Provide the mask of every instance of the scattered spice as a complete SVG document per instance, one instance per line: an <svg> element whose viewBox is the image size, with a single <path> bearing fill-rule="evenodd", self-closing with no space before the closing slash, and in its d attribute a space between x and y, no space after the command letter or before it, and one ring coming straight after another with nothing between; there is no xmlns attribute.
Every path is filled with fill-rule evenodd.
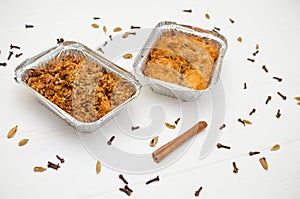
<svg viewBox="0 0 300 199"><path fill-rule="evenodd" d="M238 169L239 170L237 167L235 162L232 163L234 170L233 168L233 173L236 173L234 174L238 173Z"/></svg>
<svg viewBox="0 0 300 199"><path fill-rule="evenodd" d="M109 35L109 39L112 41L113 41L112 36L113 35Z"/></svg>
<svg viewBox="0 0 300 199"><path fill-rule="evenodd" d="M98 49L97 47L97 50L104 54L104 53L103 49L99 47Z"/></svg>
<svg viewBox="0 0 300 199"><path fill-rule="evenodd" d="M57 155L56 154L57 159L62 163L66 162L65 161L64 159Z"/></svg>
<svg viewBox="0 0 300 199"><path fill-rule="evenodd" d="M253 123L248 120L244 119L243 118L243 123L246 124L251 124Z"/></svg>
<svg viewBox="0 0 300 199"><path fill-rule="evenodd" d="M159 178L159 176L156 177L150 180L145 183L147 185L156 181L157 181L161 180Z"/></svg>
<svg viewBox="0 0 300 199"><path fill-rule="evenodd" d="M151 140L149 145L152 147L156 146L156 145L158 141L159 136L156 136Z"/></svg>
<svg viewBox="0 0 300 199"><path fill-rule="evenodd" d="M245 81L244 83L244 88L242 89L247 89L247 85Z"/></svg>
<svg viewBox="0 0 300 199"><path fill-rule="evenodd" d="M255 59L247 58L247 60L254 63L255 61Z"/></svg>
<svg viewBox="0 0 300 199"><path fill-rule="evenodd" d="M119 188L120 191L125 193L129 196L130 196L132 192L124 188Z"/></svg>
<svg viewBox="0 0 300 199"><path fill-rule="evenodd" d="M257 43L255 48L258 50L259 48L259 43L258 45Z"/></svg>
<svg viewBox="0 0 300 199"><path fill-rule="evenodd" d="M22 55L24 54L22 53L18 53L20 54L16 54L15 57L17 58L21 56Z"/></svg>
<svg viewBox="0 0 300 199"><path fill-rule="evenodd" d="M120 175L119 173L119 177L127 186L128 182L121 173Z"/></svg>
<svg viewBox="0 0 300 199"><path fill-rule="evenodd" d="M94 20L98 20L102 18L99 17L93 17Z"/></svg>
<svg viewBox="0 0 300 199"><path fill-rule="evenodd" d="M103 32L106 34L107 32L107 28L104 24L103 28Z"/></svg>
<svg viewBox="0 0 300 199"><path fill-rule="evenodd" d="M95 23L94 22L91 26L94 28L99 28L99 25Z"/></svg>
<svg viewBox="0 0 300 199"><path fill-rule="evenodd" d="M5 66L3 67L7 66L7 63L6 62L2 62L1 64L0 62L0 66Z"/></svg>
<svg viewBox="0 0 300 199"><path fill-rule="evenodd" d="M202 189L202 187L203 186L199 187L199 189L195 191L194 195L197 197L198 197Z"/></svg>
<svg viewBox="0 0 300 199"><path fill-rule="evenodd" d="M101 170L101 162L98 160L96 164L96 173L99 174Z"/></svg>
<svg viewBox="0 0 300 199"><path fill-rule="evenodd" d="M34 172L43 172L47 169L46 168L38 166L37 166L35 167L34 168Z"/></svg>
<svg viewBox="0 0 300 199"><path fill-rule="evenodd" d="M48 168L51 168L57 170L59 168L60 168L59 162L58 164L51 163L53 162L48 161L48 166L47 164Z"/></svg>
<svg viewBox="0 0 300 199"><path fill-rule="evenodd" d="M233 19L229 18L229 21L233 24L235 21Z"/></svg>
<svg viewBox="0 0 300 199"><path fill-rule="evenodd" d="M133 190L126 184L124 187L124 189L129 190L127 191L133 192Z"/></svg>
<svg viewBox="0 0 300 199"><path fill-rule="evenodd" d="M10 49L22 49L20 47L12 44L10 44Z"/></svg>
<svg viewBox="0 0 300 199"><path fill-rule="evenodd" d="M7 138L11 138L14 137L15 133L16 134L18 126L16 125L15 127L11 128L7 135Z"/></svg>
<svg viewBox="0 0 300 199"><path fill-rule="evenodd" d="M206 19L210 19L210 16L207 12L205 15Z"/></svg>
<svg viewBox="0 0 300 199"><path fill-rule="evenodd" d="M239 36L237 39L238 42L242 42L242 37Z"/></svg>
<svg viewBox="0 0 300 199"><path fill-rule="evenodd" d="M177 118L174 123L177 125L179 123L180 119L181 118Z"/></svg>
<svg viewBox="0 0 300 199"><path fill-rule="evenodd" d="M275 77L274 75L273 79L277 80L278 82L282 82L283 79L278 77Z"/></svg>
<svg viewBox="0 0 300 199"><path fill-rule="evenodd" d="M268 104L269 102L272 98L271 96L268 96L266 101L265 104Z"/></svg>
<svg viewBox="0 0 300 199"><path fill-rule="evenodd" d="M300 101L300 96L298 96L294 98L295 100Z"/></svg>
<svg viewBox="0 0 300 199"><path fill-rule="evenodd" d="M214 26L213 31L220 31L221 29L217 27L215 27Z"/></svg>
<svg viewBox="0 0 300 199"><path fill-rule="evenodd" d="M276 93L284 100L288 99L287 98L286 96L279 92Z"/></svg>
<svg viewBox="0 0 300 199"><path fill-rule="evenodd" d="M175 129L177 127L175 125L165 122L165 126L170 129Z"/></svg>
<svg viewBox="0 0 300 199"><path fill-rule="evenodd" d="M242 123L245 127L246 126L244 122L241 118L238 118L238 122Z"/></svg>
<svg viewBox="0 0 300 199"><path fill-rule="evenodd" d="M267 74L268 72L268 70L264 64L262 67L262 68Z"/></svg>
<svg viewBox="0 0 300 199"><path fill-rule="evenodd" d="M123 38L127 38L129 36L129 32L125 32L122 37Z"/></svg>
<svg viewBox="0 0 300 199"><path fill-rule="evenodd" d="M265 157L263 157L259 159L259 161L264 169L267 170L268 170L268 165Z"/></svg>
<svg viewBox="0 0 300 199"><path fill-rule="evenodd" d="M9 51L9 54L7 60L11 60L10 59L13 54L13 51Z"/></svg>
<svg viewBox="0 0 300 199"><path fill-rule="evenodd" d="M62 38L57 38L57 44L63 43L64 41L64 39Z"/></svg>
<svg viewBox="0 0 300 199"><path fill-rule="evenodd" d="M256 56L259 52L259 50L257 50L251 54L254 56Z"/></svg>
<svg viewBox="0 0 300 199"><path fill-rule="evenodd" d="M128 53L126 54L124 54L123 57L125 59L130 59L134 56L132 54Z"/></svg>
<svg viewBox="0 0 300 199"><path fill-rule="evenodd" d="M281 115L280 110L281 109L278 109L276 114L276 118L280 118Z"/></svg>
<svg viewBox="0 0 300 199"><path fill-rule="evenodd" d="M25 24L25 28L33 28L34 26L33 25Z"/></svg>
<svg viewBox="0 0 300 199"><path fill-rule="evenodd" d="M253 151L255 152L250 151L249 153L249 157L250 156L256 155L261 153L258 151Z"/></svg>
<svg viewBox="0 0 300 199"><path fill-rule="evenodd" d="M254 107L251 112L249 114L250 116L256 112L256 109Z"/></svg>
<svg viewBox="0 0 300 199"><path fill-rule="evenodd" d="M132 25L131 24L130 29L140 29L142 27L138 26L134 26Z"/></svg>
<svg viewBox="0 0 300 199"><path fill-rule="evenodd" d="M106 40L103 45L104 48L108 43Z"/></svg>
<svg viewBox="0 0 300 199"><path fill-rule="evenodd" d="M274 144L276 145L272 146L271 151L276 151L280 149L280 145L278 144Z"/></svg>
<svg viewBox="0 0 300 199"><path fill-rule="evenodd" d="M186 9L184 10L183 11L183 12L192 13L192 9Z"/></svg>
<svg viewBox="0 0 300 199"><path fill-rule="evenodd" d="M140 128L139 126L132 126L131 129L132 131L136 130Z"/></svg>
<svg viewBox="0 0 300 199"><path fill-rule="evenodd" d="M107 144L110 145L111 145L113 141L115 138L115 136L113 136L108 140Z"/></svg>
<svg viewBox="0 0 300 199"><path fill-rule="evenodd" d="M227 125L223 124L219 127L219 130L221 130L225 128L226 126Z"/></svg>
<svg viewBox="0 0 300 199"><path fill-rule="evenodd" d="M223 145L220 143L219 142L216 146L218 147L216 148L221 148L230 149L231 147Z"/></svg>
<svg viewBox="0 0 300 199"><path fill-rule="evenodd" d="M18 144L19 146L23 146L27 144L29 140L30 139L24 139L20 140Z"/></svg>
<svg viewBox="0 0 300 199"><path fill-rule="evenodd" d="M118 32L122 30L122 29L123 28L117 27L113 29L113 32Z"/></svg>

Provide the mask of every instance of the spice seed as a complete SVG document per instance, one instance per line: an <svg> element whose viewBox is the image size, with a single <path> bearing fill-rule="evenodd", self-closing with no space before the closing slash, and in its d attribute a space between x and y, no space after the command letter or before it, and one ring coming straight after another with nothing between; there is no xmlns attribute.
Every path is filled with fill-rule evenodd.
<svg viewBox="0 0 300 199"><path fill-rule="evenodd" d="M177 127L174 125L166 122L165 125L167 128L171 129L175 129Z"/></svg>
<svg viewBox="0 0 300 199"><path fill-rule="evenodd" d="M237 40L238 42L242 42L242 37L238 37Z"/></svg>
<svg viewBox="0 0 300 199"><path fill-rule="evenodd" d="M125 32L122 37L125 38L127 38L129 36L129 32Z"/></svg>
<svg viewBox="0 0 300 199"><path fill-rule="evenodd" d="M265 157L263 157L259 159L259 161L264 169L267 170L268 170L268 165Z"/></svg>
<svg viewBox="0 0 300 199"><path fill-rule="evenodd" d="M107 28L104 24L103 28L103 32L106 34L107 32Z"/></svg>
<svg viewBox="0 0 300 199"><path fill-rule="evenodd" d="M8 132L7 137L7 138L11 138L14 137L15 133L16 135L17 129L18 126L17 125L14 127Z"/></svg>
<svg viewBox="0 0 300 199"><path fill-rule="evenodd" d="M280 149L280 145L278 144L274 144L276 145L272 146L271 151L276 151Z"/></svg>
<svg viewBox="0 0 300 199"><path fill-rule="evenodd" d="M259 44L256 44L256 47L255 47L257 51L259 48Z"/></svg>
<svg viewBox="0 0 300 199"><path fill-rule="evenodd" d="M300 101L300 96L298 96L294 98L295 100Z"/></svg>
<svg viewBox="0 0 300 199"><path fill-rule="evenodd" d="M243 119L243 123L246 124L251 124L253 123L245 119Z"/></svg>
<svg viewBox="0 0 300 199"><path fill-rule="evenodd" d="M232 163L234 170L233 168L233 173L236 173L234 174L238 173L238 169L239 170L237 167L235 162Z"/></svg>
<svg viewBox="0 0 300 199"><path fill-rule="evenodd" d="M99 160L98 160L96 164L96 172L97 174L100 173L101 169L101 164Z"/></svg>
<svg viewBox="0 0 300 199"><path fill-rule="evenodd" d="M20 140L18 144L19 146L23 146L27 144L29 140L30 139L24 139Z"/></svg>
<svg viewBox="0 0 300 199"><path fill-rule="evenodd" d="M280 110L281 109L278 109L276 114L276 118L280 118L281 115Z"/></svg>
<svg viewBox="0 0 300 199"><path fill-rule="evenodd" d="M205 15L206 19L210 19L210 16L207 12Z"/></svg>
<svg viewBox="0 0 300 199"><path fill-rule="evenodd" d="M130 59L134 56L132 54L128 53L126 54L124 54L123 57L125 59Z"/></svg>
<svg viewBox="0 0 300 199"><path fill-rule="evenodd" d="M117 27L113 29L113 32L118 32L122 30L122 29L123 28Z"/></svg>
<svg viewBox="0 0 300 199"><path fill-rule="evenodd" d="M34 172L43 172L47 169L46 168L37 166L35 167L34 168Z"/></svg>
<svg viewBox="0 0 300 199"><path fill-rule="evenodd" d="M221 130L225 128L226 126L227 125L223 124L219 127L219 130Z"/></svg>
<svg viewBox="0 0 300 199"><path fill-rule="evenodd" d="M157 136L155 137L151 140L149 145L152 147L156 146L156 145L158 141L159 136Z"/></svg>
<svg viewBox="0 0 300 199"><path fill-rule="evenodd" d="M95 23L94 22L91 26L94 28L99 28L99 25Z"/></svg>

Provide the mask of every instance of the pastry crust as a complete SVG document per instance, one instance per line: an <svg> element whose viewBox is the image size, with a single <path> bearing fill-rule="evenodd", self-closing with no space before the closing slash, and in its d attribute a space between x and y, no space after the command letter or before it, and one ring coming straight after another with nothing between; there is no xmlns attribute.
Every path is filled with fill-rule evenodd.
<svg viewBox="0 0 300 199"><path fill-rule="evenodd" d="M215 68L215 64L219 56L220 46L215 40L186 33L181 32L177 30L171 30L162 33L150 51L142 70L146 76L168 82L176 84L197 90L202 90L207 88L208 86Z"/></svg>

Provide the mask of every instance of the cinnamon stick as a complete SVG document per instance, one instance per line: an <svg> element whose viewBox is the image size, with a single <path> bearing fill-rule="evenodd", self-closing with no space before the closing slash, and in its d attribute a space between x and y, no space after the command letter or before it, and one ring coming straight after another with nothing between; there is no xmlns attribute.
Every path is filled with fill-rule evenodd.
<svg viewBox="0 0 300 199"><path fill-rule="evenodd" d="M197 134L203 130L207 127L207 123L204 121L200 121L191 128L181 135L177 137L171 141L162 146L151 154L155 162L158 163L177 148L180 146L192 137Z"/></svg>

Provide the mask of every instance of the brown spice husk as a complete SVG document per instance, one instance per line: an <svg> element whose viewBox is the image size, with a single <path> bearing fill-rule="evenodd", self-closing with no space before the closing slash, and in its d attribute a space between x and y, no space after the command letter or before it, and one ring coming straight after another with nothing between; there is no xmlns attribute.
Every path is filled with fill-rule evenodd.
<svg viewBox="0 0 300 199"><path fill-rule="evenodd" d="M19 146L23 146L27 144L29 140L30 139L24 139L20 140L18 144Z"/></svg>
<svg viewBox="0 0 300 199"><path fill-rule="evenodd" d="M265 157L263 157L259 159L259 161L264 169L267 170L268 170L268 164Z"/></svg>
<svg viewBox="0 0 300 199"><path fill-rule="evenodd" d="M159 136L156 136L151 140L149 145L152 147L156 146L156 145L158 141Z"/></svg>
<svg viewBox="0 0 300 199"><path fill-rule="evenodd" d="M122 29L123 28L117 27L113 29L113 32L118 32L122 30Z"/></svg>
<svg viewBox="0 0 300 199"><path fill-rule="evenodd" d="M246 124L251 124L253 123L248 120L244 119L243 118L243 123Z"/></svg>
<svg viewBox="0 0 300 199"><path fill-rule="evenodd" d="M46 168L38 166L37 166L35 167L34 168L34 172L43 172L47 169Z"/></svg>
<svg viewBox="0 0 300 199"><path fill-rule="evenodd" d="M99 25L95 23L94 22L91 26L94 28L99 28Z"/></svg>
<svg viewBox="0 0 300 199"><path fill-rule="evenodd" d="M107 32L107 28L104 24L103 28L103 32L106 34Z"/></svg>
<svg viewBox="0 0 300 199"><path fill-rule="evenodd" d="M128 53L126 54L124 54L123 57L125 59L130 59L134 56L132 54Z"/></svg>
<svg viewBox="0 0 300 199"><path fill-rule="evenodd" d="M98 160L96 164L96 173L99 174L101 170L101 162Z"/></svg>
<svg viewBox="0 0 300 199"><path fill-rule="evenodd" d="M165 126L170 129L175 129L177 127L175 125L165 122Z"/></svg>
<svg viewBox="0 0 300 199"><path fill-rule="evenodd" d="M18 126L17 125L11 129L10 130L7 135L7 138L10 138L14 137L15 133L16 135L17 129Z"/></svg>
<svg viewBox="0 0 300 199"><path fill-rule="evenodd" d="M271 151L276 151L280 149L280 145L278 144L274 144L276 145L272 146Z"/></svg>
<svg viewBox="0 0 300 199"><path fill-rule="evenodd" d="M241 43L242 41L242 37L238 37L237 40L237 41Z"/></svg>
<svg viewBox="0 0 300 199"><path fill-rule="evenodd" d="M207 12L205 15L206 19L210 19L210 16Z"/></svg>

